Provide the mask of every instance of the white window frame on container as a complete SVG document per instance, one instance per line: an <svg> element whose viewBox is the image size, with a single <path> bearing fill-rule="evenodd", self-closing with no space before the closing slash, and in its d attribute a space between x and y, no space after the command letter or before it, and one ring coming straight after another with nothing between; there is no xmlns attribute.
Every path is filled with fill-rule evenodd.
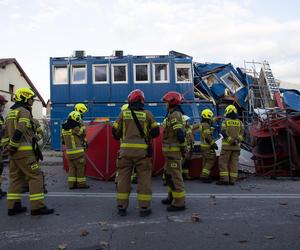
<svg viewBox="0 0 300 250"><path fill-rule="evenodd" d="M111 64L112 79L112 83L115 84L127 84L128 82L128 65L125 63L121 64ZM126 80L124 81L115 81L114 76L114 67L117 66L125 66Z"/></svg>
<svg viewBox="0 0 300 250"><path fill-rule="evenodd" d="M85 64L73 64L75 65L70 65L72 66L71 69L71 84L87 84L87 65ZM84 77L85 76L84 80L80 81L74 81L74 78L73 69L77 67L81 67L85 69L85 73Z"/></svg>
<svg viewBox="0 0 300 250"><path fill-rule="evenodd" d="M230 92L234 94L235 93L237 92L245 86L240 82L240 81L235 75L235 74L230 71L230 72L227 73L221 77L220 78L221 80L226 86L230 91ZM235 81L239 86L237 89L233 89L232 86L230 86L226 83L225 78L229 77L227 76L230 75Z"/></svg>
<svg viewBox="0 0 300 250"><path fill-rule="evenodd" d="M109 82L109 65L107 64L93 64L93 84L108 84ZM95 68L100 66L105 66L106 68L106 81L96 81L95 76L96 76L95 72Z"/></svg>
<svg viewBox="0 0 300 250"><path fill-rule="evenodd" d="M134 66L134 83L138 84L143 83L150 83L150 64L148 63L135 63ZM146 81L140 81L136 79L136 66L140 66L141 65L147 66L147 76L148 80Z"/></svg>
<svg viewBox="0 0 300 250"><path fill-rule="evenodd" d="M218 83L220 82L216 76L215 74L210 74L212 75L209 75L202 77L202 79L206 84L208 87L212 87L213 84ZM208 78L212 78L213 80L213 82L209 82L208 79Z"/></svg>
<svg viewBox="0 0 300 250"><path fill-rule="evenodd" d="M169 83L170 81L169 63L165 63L164 62L160 63L153 63L152 66L152 70L153 82L156 83ZM157 65L167 65L167 70L166 74L167 78L166 80L161 80L159 81L155 80L155 66Z"/></svg>
<svg viewBox="0 0 300 250"><path fill-rule="evenodd" d="M67 65L53 65L52 72L52 81L53 85L64 85L69 84L69 66ZM63 68L61 67L66 68L66 74L67 72L66 78L66 82L55 82L56 78L56 72L55 68Z"/></svg>
<svg viewBox="0 0 300 250"><path fill-rule="evenodd" d="M191 66L193 66L189 63L175 63L175 82L178 83L192 83L192 70ZM181 68L188 69L189 79L188 81L178 81L177 78L177 69L178 69Z"/></svg>

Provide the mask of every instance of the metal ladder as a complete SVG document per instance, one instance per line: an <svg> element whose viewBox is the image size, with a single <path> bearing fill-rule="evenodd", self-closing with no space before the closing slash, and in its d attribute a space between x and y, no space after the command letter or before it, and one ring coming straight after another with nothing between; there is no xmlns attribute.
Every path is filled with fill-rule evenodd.
<svg viewBox="0 0 300 250"><path fill-rule="evenodd" d="M265 110L274 107L274 102L273 97L275 92L280 90L276 84L272 71L268 62L266 61L261 62L249 61L244 61L245 69L245 73L253 77L253 83L251 87L247 81L249 97L249 113L252 114L253 110L257 108L261 108ZM266 111L266 116L267 116L266 120L270 134L273 156L273 171L276 172L278 164L276 147L275 144L275 139L272 133L271 122L272 124L272 114ZM260 67L260 73L256 70Z"/></svg>
<svg viewBox="0 0 300 250"><path fill-rule="evenodd" d="M276 81L274 77L270 66L268 62L269 61L264 60L262 64L262 71L265 77L266 81L266 83L268 87L271 97L272 101L274 98L274 93L279 91L279 87L277 82Z"/></svg>
<svg viewBox="0 0 300 250"><path fill-rule="evenodd" d="M256 80L254 82L250 87L247 81L248 90L251 100L249 100L250 107L249 109L249 113L252 113L254 108L261 108L265 109L274 107L274 93L279 92L278 84L275 79L268 61L264 60L263 62L248 61L244 61L245 73L251 76ZM260 71L258 74L258 69Z"/></svg>

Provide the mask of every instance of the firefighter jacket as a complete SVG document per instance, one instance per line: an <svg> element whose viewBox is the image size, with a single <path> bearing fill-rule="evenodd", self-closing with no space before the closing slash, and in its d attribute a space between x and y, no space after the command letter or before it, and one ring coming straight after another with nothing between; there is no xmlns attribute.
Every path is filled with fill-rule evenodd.
<svg viewBox="0 0 300 250"><path fill-rule="evenodd" d="M151 135L151 131L158 130L158 125L154 118L153 114L150 111L142 109L138 110L133 110L142 128L145 135L145 138L142 137L138 128L135 122L130 109L126 109L121 111L117 119L113 124L113 134L116 139L120 139L121 142L120 147L120 157L133 154L138 157L142 157L147 155L147 150L149 146L150 142Z"/></svg>
<svg viewBox="0 0 300 250"><path fill-rule="evenodd" d="M222 124L221 131L221 132L223 136L222 145L222 149L226 150L239 151L240 149L240 143L243 141L244 129L243 123L238 119L225 119Z"/></svg>
<svg viewBox="0 0 300 250"><path fill-rule="evenodd" d="M211 147L215 142L214 138L213 137L214 127L213 127L207 122L202 122L197 125L197 126L199 129L201 138L200 143L201 150L206 151L211 149Z"/></svg>
<svg viewBox="0 0 300 250"><path fill-rule="evenodd" d="M4 137L5 143L8 143L9 147L17 152L9 154L12 159L18 159L34 155L32 144L32 138L35 136L33 128L33 118L31 113L28 109L23 106L16 104L8 111L5 121L5 132Z"/></svg>
<svg viewBox="0 0 300 250"><path fill-rule="evenodd" d="M183 124L182 115L182 113L176 110L172 111L170 111L168 115L164 121L163 140L163 152L166 157L168 157L176 159L180 159L186 149L185 136L185 132Z"/></svg>
<svg viewBox="0 0 300 250"><path fill-rule="evenodd" d="M65 146L66 154L69 159L75 159L84 156L84 144L83 146L85 139L85 128L78 123L73 122L73 126L66 126L66 122L64 125L63 123L62 132L62 141ZM68 120L67 123L69 122Z"/></svg>

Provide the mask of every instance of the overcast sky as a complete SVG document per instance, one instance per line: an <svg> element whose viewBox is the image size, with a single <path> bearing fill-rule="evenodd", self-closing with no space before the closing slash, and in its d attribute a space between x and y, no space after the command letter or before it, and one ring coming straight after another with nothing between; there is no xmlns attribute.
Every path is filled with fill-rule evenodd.
<svg viewBox="0 0 300 250"><path fill-rule="evenodd" d="M268 60L276 78L294 83L300 83L300 1L294 0L230 0L181 0L72 0L0 0L0 21L1 25L0 52L0 58L12 57L16 58L42 95L46 101L50 97L49 78L49 57L70 56L73 50L85 50L88 55L99 56L111 55L113 50L124 50L124 54L141 55L149 54L166 55L171 49L193 56L196 62L208 62L233 63L236 67L244 65L244 60L253 60L257 61Z"/></svg>

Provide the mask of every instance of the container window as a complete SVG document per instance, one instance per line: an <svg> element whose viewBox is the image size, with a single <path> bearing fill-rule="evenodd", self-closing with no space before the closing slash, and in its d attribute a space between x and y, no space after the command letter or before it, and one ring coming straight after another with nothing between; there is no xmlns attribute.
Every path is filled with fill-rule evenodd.
<svg viewBox="0 0 300 250"><path fill-rule="evenodd" d="M235 75L231 72L228 73L221 77L220 78L227 87L231 92L231 93L235 93L240 90L240 89L244 87L244 86Z"/></svg>
<svg viewBox="0 0 300 250"><path fill-rule="evenodd" d="M68 84L68 66L54 66L53 69L53 84Z"/></svg>
<svg viewBox="0 0 300 250"><path fill-rule="evenodd" d="M114 64L116 65L112 65L112 82L115 83L127 83L127 64L121 64L123 65L117 64L119 65Z"/></svg>
<svg viewBox="0 0 300 250"><path fill-rule="evenodd" d="M156 83L164 83L169 82L169 64L165 63L156 63L154 64L153 65L153 72L154 76L153 76L155 84Z"/></svg>
<svg viewBox="0 0 300 250"><path fill-rule="evenodd" d="M135 77L134 82L137 83L148 83L150 82L149 75L150 75L149 70L149 64L135 64L134 70L136 71L134 73Z"/></svg>
<svg viewBox="0 0 300 250"><path fill-rule="evenodd" d="M216 75L211 75L203 77L202 76L202 80L206 83L208 87L212 87L213 84L218 83L219 83L218 79L214 76Z"/></svg>
<svg viewBox="0 0 300 250"><path fill-rule="evenodd" d="M86 84L87 82L86 75L86 65L73 65L72 68L72 83L75 84Z"/></svg>
<svg viewBox="0 0 300 250"><path fill-rule="evenodd" d="M192 82L191 75L191 65L189 64L175 64L176 79L176 83L190 83Z"/></svg>
<svg viewBox="0 0 300 250"><path fill-rule="evenodd" d="M93 65L93 77L94 83L108 83L108 66L106 65Z"/></svg>

